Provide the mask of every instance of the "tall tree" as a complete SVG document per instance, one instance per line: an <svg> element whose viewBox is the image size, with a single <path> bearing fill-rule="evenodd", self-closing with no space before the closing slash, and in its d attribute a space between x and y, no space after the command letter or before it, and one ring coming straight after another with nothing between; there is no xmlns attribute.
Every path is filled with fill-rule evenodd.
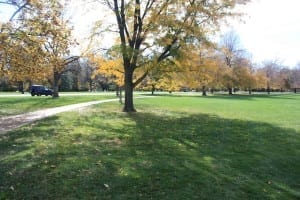
<svg viewBox="0 0 300 200"><path fill-rule="evenodd" d="M295 68L291 70L291 73L289 78L291 81L291 86L294 90L295 93L297 93L297 88L299 91L300 87L300 62Z"/></svg>
<svg viewBox="0 0 300 200"><path fill-rule="evenodd" d="M237 60L237 64L233 67L233 73L235 82L235 86L236 86L246 91L248 90L249 91L249 95L251 95L252 91L256 86L256 80L254 71L252 67L252 65L249 59L241 57Z"/></svg>
<svg viewBox="0 0 300 200"><path fill-rule="evenodd" d="M120 42L122 56L125 76L124 80L125 84L125 103L123 111L128 112L135 112L133 101L133 89L146 77L150 70L147 70L133 82L135 69L146 66L145 60L148 61L145 57L151 57L154 64L159 63L165 59L176 54L176 51L188 40L195 42L203 39L218 28L221 21L228 16L234 15L232 11L236 4L245 3L250 0L222 0L218 1L202 0L168 0L164 1L148 0L102 0L101 2L108 6L114 13L116 19Z"/></svg>
<svg viewBox="0 0 300 200"><path fill-rule="evenodd" d="M32 30L30 30L26 27L22 26L20 22L17 23L11 22L2 25L0 36L0 52L1 56L0 58L1 66L0 73L4 74L12 81L19 82L23 82L27 80L35 81L39 80L43 80L48 74L48 70L43 67L42 63L45 55L43 50L40 45L41 42L43 42L41 38L33 36Z"/></svg>
<svg viewBox="0 0 300 200"><path fill-rule="evenodd" d="M210 47L212 46L201 45L200 48L189 48L185 49L185 54L181 55L181 59L179 59L180 64L182 67L181 80L182 78L183 87L193 88L197 90L202 90L202 95L205 96L208 94L206 92L209 86L213 83L218 67L218 59L216 58L214 49Z"/></svg>
<svg viewBox="0 0 300 200"><path fill-rule="evenodd" d="M149 70L149 72L146 77L139 86L136 86L141 89L151 90L153 96L156 89L169 91L170 92L178 90L181 84L179 74L179 73L183 73L181 63L174 59L166 59L158 63L154 63L150 61L148 62L147 67L137 69L135 78L140 76L144 74L145 70Z"/></svg>
<svg viewBox="0 0 300 200"><path fill-rule="evenodd" d="M19 39L21 42L22 40L23 39L18 36L19 30L18 33L13 32L14 28L12 23L11 23L16 16L22 11L29 8L30 6L30 1L28 0L2 0L4 1L0 1L0 4L4 4L12 6L16 8L16 9L11 15L9 21L9 23L0 23L0 75L7 71L8 69L7 67L9 63L8 62L10 59L11 54L10 54L14 48L12 47L11 43L12 43L11 39Z"/></svg>
<svg viewBox="0 0 300 200"><path fill-rule="evenodd" d="M277 75L278 75L281 68L281 66L280 61L279 61L275 59L273 60L264 61L263 66L264 64L262 71L263 69L263 73L264 72L267 79L267 83L266 87L267 89L267 93L270 94L272 88L274 89L280 87L278 86Z"/></svg>
<svg viewBox="0 0 300 200"><path fill-rule="evenodd" d="M80 69L81 74L80 77L80 82L84 85L87 90L91 92L96 90L96 82L95 80L97 76L96 73L95 73L98 67L89 60L87 59L81 59L80 62L81 71Z"/></svg>
<svg viewBox="0 0 300 200"><path fill-rule="evenodd" d="M279 88L281 92L285 92L283 91L287 90L291 89L292 85L291 75L290 77L291 70L285 67L284 67L280 69L276 78L278 80L276 81Z"/></svg>
<svg viewBox="0 0 300 200"><path fill-rule="evenodd" d="M243 51L240 46L240 40L238 34L233 31L231 31L226 33L226 34L222 36L220 44L220 51L225 62L225 64L229 69L226 70L226 73L224 73L224 78L223 80L227 83L225 84L229 92L229 96L230 95L234 94L232 90L235 85L236 82L235 77L233 73L233 68L237 65L237 61L240 57Z"/></svg>
<svg viewBox="0 0 300 200"><path fill-rule="evenodd" d="M64 70L68 64L78 59L78 56L73 57L69 57L70 51L70 47L75 43L71 38L71 30L67 24L68 21L64 19L63 12L63 5L56 0L53 0L48 3L44 2L43 9L38 10L37 15L41 20L37 28L41 28L42 30L46 30L45 39L43 46L47 55L46 63L52 70L53 76L52 83L54 92L52 97L58 97L59 85L59 81ZM34 21L38 21L38 19L34 19Z"/></svg>
<svg viewBox="0 0 300 200"><path fill-rule="evenodd" d="M69 56L70 52L70 47L75 43L71 38L71 30L68 26L68 21L64 19L64 5L61 4L59 0L52 0L50 1L30 1L30 9L26 9L22 10L21 16L22 20L20 25L26 34L31 36L36 42L32 45L37 46L41 49L40 53L34 54L40 57L39 58L40 64L47 68L52 74L52 78L48 78L52 85L54 91L53 97L59 97L58 91L59 89L58 84L62 74L66 66L78 58L77 56L71 57Z"/></svg>

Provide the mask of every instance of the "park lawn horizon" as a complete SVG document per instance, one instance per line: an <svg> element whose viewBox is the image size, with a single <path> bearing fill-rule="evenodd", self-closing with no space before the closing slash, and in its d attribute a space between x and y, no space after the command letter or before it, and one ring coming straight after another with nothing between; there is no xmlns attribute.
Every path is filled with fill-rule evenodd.
<svg viewBox="0 0 300 200"><path fill-rule="evenodd" d="M83 111L68 112L51 117L0 136L0 199L145 199L300 199L300 131L299 122L300 114L299 95L264 96L219 96L206 97L164 96L135 100L137 113L121 113L122 105L115 103L110 103L93 106Z"/></svg>

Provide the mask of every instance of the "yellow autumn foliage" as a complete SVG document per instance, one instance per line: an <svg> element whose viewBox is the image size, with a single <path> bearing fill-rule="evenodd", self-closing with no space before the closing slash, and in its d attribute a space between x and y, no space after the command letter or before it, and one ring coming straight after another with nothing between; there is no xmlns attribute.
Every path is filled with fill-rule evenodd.
<svg viewBox="0 0 300 200"><path fill-rule="evenodd" d="M95 65L97 66L93 76L96 76L97 74L101 74L106 76L107 77L117 85L120 86L120 87L124 85L124 77L123 62L121 58L111 59L106 59L101 56L96 55L92 54L88 54L87 56L90 61Z"/></svg>

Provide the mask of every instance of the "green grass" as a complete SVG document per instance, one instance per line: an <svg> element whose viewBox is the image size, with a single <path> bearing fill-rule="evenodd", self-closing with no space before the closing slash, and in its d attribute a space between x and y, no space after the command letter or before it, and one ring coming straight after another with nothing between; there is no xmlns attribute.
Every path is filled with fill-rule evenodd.
<svg viewBox="0 0 300 200"><path fill-rule="evenodd" d="M243 96L183 97L161 96L155 98L135 100L139 113L128 114L120 112L121 106L116 103L101 104L80 112L71 112L58 115L21 128L0 137L0 199L194 199L300 199L300 153L299 104L300 96L286 95L284 96L257 96L251 97Z"/></svg>
<svg viewBox="0 0 300 200"><path fill-rule="evenodd" d="M0 97L0 117L3 116L13 115L17 114L24 113L41 109L67 105L72 104L85 102L106 99L115 98L117 97L113 94L111 93L107 95L91 95L81 96L77 95L71 96L73 95L67 96L61 96L58 98L47 97L43 96L37 97L38 96L33 97L29 96L21 96L21 95L16 97L8 96L4 96Z"/></svg>
<svg viewBox="0 0 300 200"><path fill-rule="evenodd" d="M220 116L220 117L228 119L237 119L254 121L270 123L271 124L289 128L293 128L300 131L300 95L295 95L253 95L252 96L246 95L236 95L232 96L224 95L218 95L205 97L183 96L177 96L177 98L171 98L172 96L165 96L163 95L151 101L146 100L142 102L147 108L148 106L153 107L153 102L156 104L153 109L163 109L166 107L179 112L211 114Z"/></svg>

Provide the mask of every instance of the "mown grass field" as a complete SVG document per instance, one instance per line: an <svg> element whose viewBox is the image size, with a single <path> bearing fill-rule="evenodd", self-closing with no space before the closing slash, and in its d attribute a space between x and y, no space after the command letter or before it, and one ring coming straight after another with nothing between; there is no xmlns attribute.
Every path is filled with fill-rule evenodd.
<svg viewBox="0 0 300 200"><path fill-rule="evenodd" d="M100 104L79 112L70 112L46 119L0 136L0 199L194 199L300 199L300 95L283 95L281 96L221 96L199 97L163 96L135 100L138 113L129 114L120 112L122 106L117 103Z"/></svg>
<svg viewBox="0 0 300 200"><path fill-rule="evenodd" d="M106 93L108 94L103 93L98 95L85 95L87 94L81 96L75 93L63 93L68 95L66 96L63 95L58 98L53 98L49 96L48 97L44 96L39 96L32 97L28 95L23 95L19 94L11 97L11 93L0 93L0 117L5 116L19 114L42 109L46 108L50 108L60 106L91 101L93 101L105 99L116 98L115 94L111 93Z"/></svg>

